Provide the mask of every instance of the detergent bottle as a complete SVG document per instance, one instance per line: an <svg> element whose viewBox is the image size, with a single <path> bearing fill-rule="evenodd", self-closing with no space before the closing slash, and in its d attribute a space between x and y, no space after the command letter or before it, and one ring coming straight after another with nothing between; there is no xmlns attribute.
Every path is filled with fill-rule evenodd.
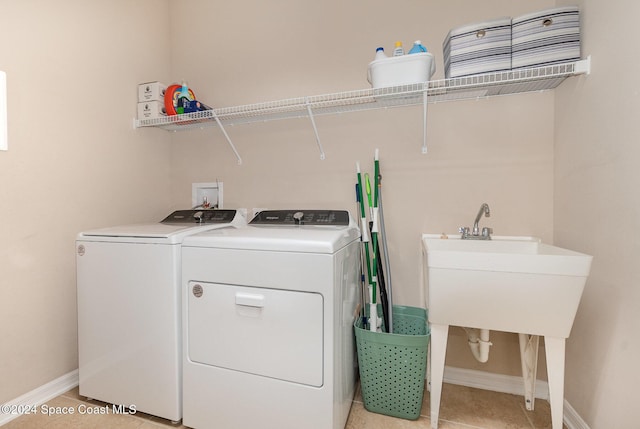
<svg viewBox="0 0 640 429"><path fill-rule="evenodd" d="M181 88L177 96L176 113L179 114L190 113L197 110L195 100L192 91L190 91L187 84L183 79Z"/></svg>
<svg viewBox="0 0 640 429"><path fill-rule="evenodd" d="M411 54L424 52L428 52L427 51L426 47L423 46L420 40L416 40L413 45L413 46L408 53Z"/></svg>
<svg viewBox="0 0 640 429"><path fill-rule="evenodd" d="M400 56L404 55L404 49L401 41L397 41L396 43L395 41L395 47L393 52L393 56Z"/></svg>
<svg viewBox="0 0 640 429"><path fill-rule="evenodd" d="M187 98L187 100L192 101L194 100L188 88L187 82L183 80L182 82L182 86L180 92L179 98Z"/></svg>
<svg viewBox="0 0 640 429"><path fill-rule="evenodd" d="M387 58L387 56L384 51L384 48L382 47L378 47L376 50L375 58L373 59L378 60L385 58Z"/></svg>

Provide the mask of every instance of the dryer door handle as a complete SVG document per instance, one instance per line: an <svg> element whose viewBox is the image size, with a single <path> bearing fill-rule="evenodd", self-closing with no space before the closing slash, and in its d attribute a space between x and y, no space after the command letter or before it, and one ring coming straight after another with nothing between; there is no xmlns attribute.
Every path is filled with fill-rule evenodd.
<svg viewBox="0 0 640 429"><path fill-rule="evenodd" d="M235 301L236 305L253 307L257 307L261 308L264 307L265 296L260 294L236 293L235 296Z"/></svg>

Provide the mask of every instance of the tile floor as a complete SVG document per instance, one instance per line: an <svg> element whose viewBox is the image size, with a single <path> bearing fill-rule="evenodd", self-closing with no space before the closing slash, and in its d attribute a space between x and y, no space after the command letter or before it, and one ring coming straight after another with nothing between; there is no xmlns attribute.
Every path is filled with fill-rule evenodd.
<svg viewBox="0 0 640 429"><path fill-rule="evenodd" d="M536 400L535 411L526 411L523 397L448 384L444 384L440 415L439 429L533 429L551 428L549 403L543 400ZM179 424L175 425L166 420L140 413L133 415L82 415L77 412L72 415L59 415L47 416L42 414L24 415L3 425L2 429L131 429L181 429L186 427ZM421 416L415 421L400 419L369 412L364 407L359 390L355 396L345 429L410 429L415 428L430 429L429 408L429 394L425 392ZM93 400L89 401L78 394L77 387L47 402L47 407L69 407L79 411L79 406L99 409L106 404Z"/></svg>

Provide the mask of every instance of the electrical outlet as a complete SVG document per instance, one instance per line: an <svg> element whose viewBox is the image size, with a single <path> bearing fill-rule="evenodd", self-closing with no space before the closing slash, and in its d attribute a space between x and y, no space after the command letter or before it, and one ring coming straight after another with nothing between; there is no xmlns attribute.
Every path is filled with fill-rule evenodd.
<svg viewBox="0 0 640 429"><path fill-rule="evenodd" d="M223 209L223 182L213 182L211 183L192 183L192 207L216 208Z"/></svg>

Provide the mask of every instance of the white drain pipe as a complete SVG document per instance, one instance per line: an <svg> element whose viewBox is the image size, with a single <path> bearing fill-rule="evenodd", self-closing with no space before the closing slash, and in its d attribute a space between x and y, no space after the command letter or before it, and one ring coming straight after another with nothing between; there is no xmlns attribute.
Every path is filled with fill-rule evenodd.
<svg viewBox="0 0 640 429"><path fill-rule="evenodd" d="M489 340L490 336L490 332L488 329L464 328L468 337L468 343L471 351L476 360L482 363L487 363L489 356L489 349L492 344Z"/></svg>

